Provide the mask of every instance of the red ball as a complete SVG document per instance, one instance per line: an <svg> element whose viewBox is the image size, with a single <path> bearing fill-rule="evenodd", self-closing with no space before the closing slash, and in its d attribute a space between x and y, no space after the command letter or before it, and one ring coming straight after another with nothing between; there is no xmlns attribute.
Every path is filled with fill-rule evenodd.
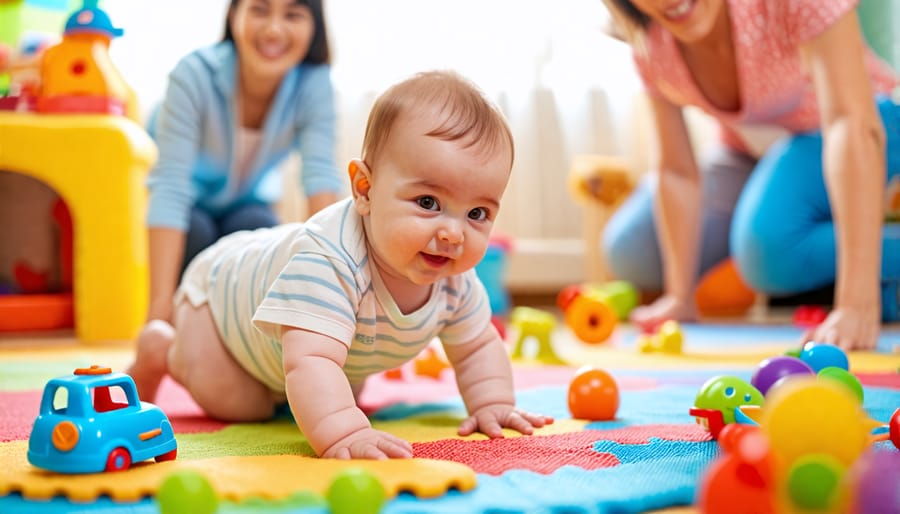
<svg viewBox="0 0 900 514"><path fill-rule="evenodd" d="M589 366L585 366L578 370L570 383L568 391L568 406L573 418L595 421L614 420L619 404L619 391L617 383L610 374L603 370Z"/></svg>

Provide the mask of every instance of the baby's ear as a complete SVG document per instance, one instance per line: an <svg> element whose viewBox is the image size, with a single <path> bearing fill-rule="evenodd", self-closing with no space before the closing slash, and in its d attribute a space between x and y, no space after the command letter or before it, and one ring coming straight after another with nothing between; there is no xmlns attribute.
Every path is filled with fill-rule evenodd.
<svg viewBox="0 0 900 514"><path fill-rule="evenodd" d="M355 206L358 213L363 216L368 215L370 209L369 198L369 192L371 187L370 178L370 171L366 164L360 159L353 159L348 166L348 170L350 178L350 187L353 197Z"/></svg>

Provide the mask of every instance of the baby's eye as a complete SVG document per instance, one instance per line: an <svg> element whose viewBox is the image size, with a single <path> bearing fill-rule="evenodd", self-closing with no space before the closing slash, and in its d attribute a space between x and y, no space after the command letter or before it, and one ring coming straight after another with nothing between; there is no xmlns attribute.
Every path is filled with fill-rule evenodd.
<svg viewBox="0 0 900 514"><path fill-rule="evenodd" d="M478 221L482 221L488 219L488 213L487 209L482 208L478 207L473 209L468 212L468 218L472 220Z"/></svg>
<svg viewBox="0 0 900 514"><path fill-rule="evenodd" d="M437 200L430 196L424 196L417 198L417 204L424 209L429 210L437 210L438 206Z"/></svg>

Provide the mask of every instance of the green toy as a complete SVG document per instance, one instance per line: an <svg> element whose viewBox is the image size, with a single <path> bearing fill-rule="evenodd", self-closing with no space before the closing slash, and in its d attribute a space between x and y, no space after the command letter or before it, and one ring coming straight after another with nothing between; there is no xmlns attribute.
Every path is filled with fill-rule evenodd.
<svg viewBox="0 0 900 514"><path fill-rule="evenodd" d="M731 376L716 376L706 381L701 388L696 397L694 406L698 408L716 410L721 411L724 424L730 424L735 422L735 410L742 406L753 405L762 407L764 400L763 395L756 387L737 377Z"/></svg>
<svg viewBox="0 0 900 514"><path fill-rule="evenodd" d="M326 494L327 499L333 514L376 514L380 512L387 496L383 486L374 474L362 468L347 468L336 475Z"/></svg>
<svg viewBox="0 0 900 514"><path fill-rule="evenodd" d="M180 470L172 473L162 483L157 493L157 500L161 514L213 514L217 511L219 502L218 497L207 479L200 473L188 470Z"/></svg>

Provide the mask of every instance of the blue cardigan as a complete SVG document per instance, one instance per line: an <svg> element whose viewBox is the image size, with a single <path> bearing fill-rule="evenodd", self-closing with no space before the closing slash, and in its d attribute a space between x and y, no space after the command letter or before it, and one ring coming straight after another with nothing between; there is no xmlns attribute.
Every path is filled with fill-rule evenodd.
<svg viewBox="0 0 900 514"><path fill-rule="evenodd" d="M164 101L149 123L148 130L158 145L159 158L148 179L149 192L148 226L187 230L191 208L196 205L216 216L244 203L255 202L271 203L281 196L281 178L276 171L278 163L294 149L299 150L303 161L301 182L306 195L328 192L341 193L345 182L335 166L335 110L329 66L300 64L284 77L263 124L260 145L249 177L240 189L234 167L236 127L237 54L232 42L221 43L195 51L181 60L170 74Z"/></svg>

